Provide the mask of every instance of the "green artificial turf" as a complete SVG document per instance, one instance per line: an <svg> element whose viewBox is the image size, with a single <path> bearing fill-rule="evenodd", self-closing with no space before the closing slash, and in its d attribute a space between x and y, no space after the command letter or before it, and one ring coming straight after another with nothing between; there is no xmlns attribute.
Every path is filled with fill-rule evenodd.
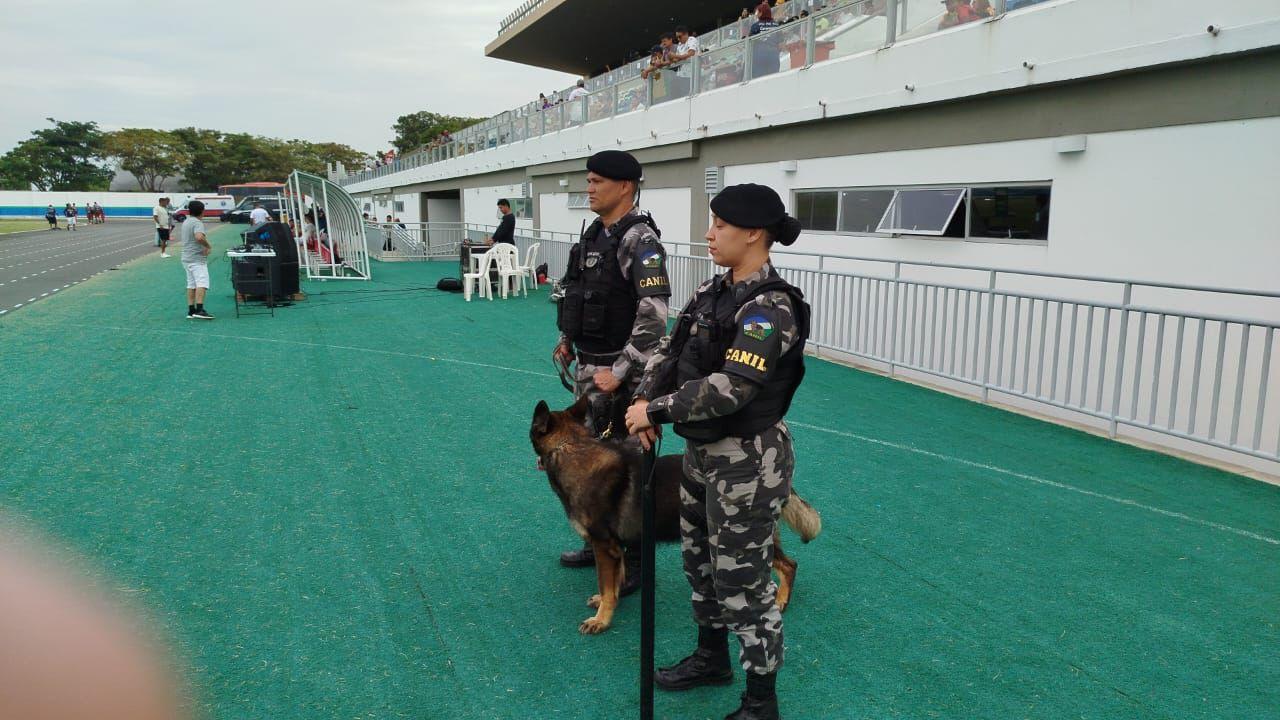
<svg viewBox="0 0 1280 720"><path fill-rule="evenodd" d="M305 283L310 299L269 315L235 319L222 249L234 242L234 228L216 229L209 323L185 320L183 271L176 260L148 256L0 320L0 507L74 548L146 608L171 640L207 718L624 718L637 716L639 598L625 599L611 631L595 638L578 635L595 573L559 567L556 555L577 543L529 448L527 423L537 399L568 403L548 360L556 334L545 288L520 299L471 302L433 287L455 264L375 264L373 282ZM1280 488L841 366L814 360L790 414L798 459L796 489L823 513L824 533L808 547L784 531L788 552L800 562L794 602L785 617L787 658L777 686L787 718L1267 718L1280 704ZM658 548L658 664L682 658L694 639L677 546ZM737 685L657 697L659 718L720 718L737 704Z"/></svg>

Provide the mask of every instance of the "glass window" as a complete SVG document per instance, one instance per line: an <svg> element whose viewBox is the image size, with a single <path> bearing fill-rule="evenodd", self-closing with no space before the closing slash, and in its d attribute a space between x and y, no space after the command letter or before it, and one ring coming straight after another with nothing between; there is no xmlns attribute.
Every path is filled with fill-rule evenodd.
<svg viewBox="0 0 1280 720"><path fill-rule="evenodd" d="M1010 187L976 187L971 189L971 209L970 236L976 238L1047 240L1050 204L1050 186L1014 186Z"/></svg>
<svg viewBox="0 0 1280 720"><path fill-rule="evenodd" d="M582 192L578 193L568 193L567 206L570 209L589 209L589 199L586 192Z"/></svg>
<svg viewBox="0 0 1280 720"><path fill-rule="evenodd" d="M516 218L525 219L532 217L532 202L531 198L525 197L513 198L510 200L512 213Z"/></svg>
<svg viewBox="0 0 1280 720"><path fill-rule="evenodd" d="M865 233L875 233L880 222L894 195L894 191L890 189L869 189L841 191L839 229L844 232Z"/></svg>
<svg viewBox="0 0 1280 720"><path fill-rule="evenodd" d="M961 188L898 189L877 228L878 232L941 236L948 233L957 209L964 200L966 190ZM963 225L959 234L963 237Z"/></svg>
<svg viewBox="0 0 1280 720"><path fill-rule="evenodd" d="M803 229L817 231L833 231L837 229L838 202L838 193L834 190L796 192L796 216Z"/></svg>
<svg viewBox="0 0 1280 720"><path fill-rule="evenodd" d="M404 212L405 205L403 201L394 201L394 211L398 213Z"/></svg>

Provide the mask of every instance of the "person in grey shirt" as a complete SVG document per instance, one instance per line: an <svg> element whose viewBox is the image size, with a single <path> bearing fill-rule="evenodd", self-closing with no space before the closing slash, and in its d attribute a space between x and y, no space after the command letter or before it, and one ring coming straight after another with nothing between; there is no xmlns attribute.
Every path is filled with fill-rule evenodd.
<svg viewBox="0 0 1280 720"><path fill-rule="evenodd" d="M209 286L209 276L207 259L211 249L202 220L205 205L196 199L188 204L189 217L182 225L180 236L182 244L181 261L186 271L187 281L188 319L211 320L215 318L204 309L204 299Z"/></svg>

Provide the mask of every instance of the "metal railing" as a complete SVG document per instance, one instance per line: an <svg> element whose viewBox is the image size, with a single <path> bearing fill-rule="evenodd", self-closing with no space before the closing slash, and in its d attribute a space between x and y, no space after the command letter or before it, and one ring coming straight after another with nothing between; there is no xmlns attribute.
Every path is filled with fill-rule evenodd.
<svg viewBox="0 0 1280 720"><path fill-rule="evenodd" d="M1280 357L1280 292L1213 287L1033 271L787 251L773 252L780 273L803 290L813 309L810 345L818 352L867 360L894 374L903 371L934 377L989 401L995 394L1098 418L1114 438L1126 426L1280 463ZM717 271L701 243L668 244L668 272L672 287L672 309L675 313L699 284ZM575 233L518 229L515 240L522 253L535 241L552 277L559 276L577 239ZM464 224L462 235L479 241L492 232L491 226Z"/></svg>
<svg viewBox="0 0 1280 720"><path fill-rule="evenodd" d="M462 240L466 237L466 225L460 222L450 223L424 223L420 222L398 223L376 223L366 222L365 227L369 254L374 258L383 261L422 261L457 257Z"/></svg>
<svg viewBox="0 0 1280 720"><path fill-rule="evenodd" d="M568 101L569 90L554 93L547 108L533 102L505 112L455 133L448 141L436 143L377 168L349 174L338 181L345 186L503 146L675 100L844 57L884 49L899 40L924 36L950 27L940 4L926 0L832 0L828 2L792 0L774 11L779 19L813 8L811 16L781 25L770 31L751 36L749 23L740 20L698 37L703 51L688 61L640 76L650 62L645 58L586 80L587 95ZM993 17L1048 0L992 0Z"/></svg>

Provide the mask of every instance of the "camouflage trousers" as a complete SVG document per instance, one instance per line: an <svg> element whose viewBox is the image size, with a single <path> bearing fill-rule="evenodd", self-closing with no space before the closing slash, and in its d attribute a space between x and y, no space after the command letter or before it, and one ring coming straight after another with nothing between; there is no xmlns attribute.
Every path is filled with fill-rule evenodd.
<svg viewBox="0 0 1280 720"><path fill-rule="evenodd" d="M685 478L682 484L680 521L684 572L691 586L694 619L700 626L729 629L738 637L741 646L740 661L746 672L763 674L776 671L783 662L782 617L775 603L776 585L772 577L773 534L782 509L790 493L794 465L791 432L781 422L752 438L728 437L709 444L688 444L684 457Z"/></svg>
<svg viewBox="0 0 1280 720"><path fill-rule="evenodd" d="M593 377L596 372L603 369L608 370L612 366L585 364L578 364L576 369L574 398L579 398L584 394L588 396L589 407L587 415L587 427L597 433L602 432L610 424L607 415L612 406L609 404L617 398L619 413L624 413L630 402L640 378L632 376L622 382L619 388L612 393L604 393L595 385ZM627 438L626 425L616 423L611 435L616 439ZM596 418L603 415L597 425Z"/></svg>

